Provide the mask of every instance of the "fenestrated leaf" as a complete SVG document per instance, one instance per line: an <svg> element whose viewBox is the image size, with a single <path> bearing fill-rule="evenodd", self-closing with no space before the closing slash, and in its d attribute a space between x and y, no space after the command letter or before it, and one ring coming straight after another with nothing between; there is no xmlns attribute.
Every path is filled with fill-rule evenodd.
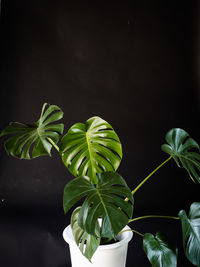
<svg viewBox="0 0 200 267"><path fill-rule="evenodd" d="M167 239L162 233L158 232L155 237L151 234L150 233L146 233L143 238L143 247L146 254L153 267L176 267L177 265L177 251L174 247Z"/></svg>
<svg viewBox="0 0 200 267"><path fill-rule="evenodd" d="M121 161L122 155L122 151L121 144L117 135L109 123L108 123L99 117L93 117L88 119L85 124L81 123L77 123L71 127L67 133L62 139L60 147L63 162L69 170L75 177L79 176L83 176L87 175L95 184L97 181L97 173L100 173L104 171L116 171Z"/></svg>
<svg viewBox="0 0 200 267"><path fill-rule="evenodd" d="M107 172L99 174L97 184L96 186L90 181L88 177L80 177L76 178L71 181L65 186L63 199L63 203L64 211L66 212L78 201L83 198L86 198L79 212L78 221L79 226L83 229L88 233L96 236L95 228L98 218L102 218L102 229L101 236L111 238L115 237L120 231L128 222L132 216L133 208L133 197L130 190L127 185L123 178L118 174L114 172ZM131 201L129 202L123 201L127 197Z"/></svg>
<svg viewBox="0 0 200 267"><path fill-rule="evenodd" d="M186 213L183 209L179 212L179 216L181 220L182 225L183 243L184 248L186 256L189 260L192 263L196 266L200 267L200 202L196 202L191 205L189 213L189 216L187 217Z"/></svg>
<svg viewBox="0 0 200 267"><path fill-rule="evenodd" d="M48 140L49 137L56 145L59 139L59 135L63 133L64 125L62 124L54 123L59 120L63 117L63 113L59 107L54 105L49 105L45 103L42 108L41 116L37 122L30 124L26 124L15 122L13 122L1 132L1 136L8 135L13 135L7 139L4 144L7 153L15 157L22 159L28 159L35 158L42 155L50 155L51 153L52 144Z"/></svg>
<svg viewBox="0 0 200 267"><path fill-rule="evenodd" d="M190 176L192 180L196 179L197 182L200 183L200 161L199 146L195 140L191 138L187 132L182 129L178 128L174 128L169 131L166 135L166 140L168 144L166 144L162 145L162 150L167 153L171 155L179 167L182 167L186 169Z"/></svg>
<svg viewBox="0 0 200 267"><path fill-rule="evenodd" d="M91 259L96 250L100 244L100 240L101 240L99 236L100 236L100 229L98 221L97 220L96 227L96 236L88 234L88 233L81 228L78 224L78 215L81 207L77 207L73 212L71 218L71 225L72 231L75 241L81 252L88 260L92 260Z"/></svg>

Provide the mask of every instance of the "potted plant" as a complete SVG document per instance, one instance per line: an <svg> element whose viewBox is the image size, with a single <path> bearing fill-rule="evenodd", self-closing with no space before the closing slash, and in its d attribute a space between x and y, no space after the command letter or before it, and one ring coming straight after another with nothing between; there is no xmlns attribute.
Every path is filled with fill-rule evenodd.
<svg viewBox="0 0 200 267"><path fill-rule="evenodd" d="M122 146L116 133L109 123L99 117L92 117L84 123L75 123L60 140L65 125L57 122L63 118L63 111L57 106L44 103L39 120L33 124L12 123L1 132L1 136L9 135L4 144L8 154L21 159L32 159L44 155L51 155L51 149L54 148L58 151L65 166L74 177L64 188L63 201L63 207L66 214L78 202L82 201L82 205L74 209L71 216L71 225L64 230L64 238L70 244L72 267L94 266L115 267L125 267L127 245L134 232L142 236L144 250L152 266L162 266L173 267L177 265L177 250L167 239L164 234L157 232L155 236L149 233L143 235L127 226L130 223L149 216L133 218L133 208L134 204L133 197L136 191L158 170L170 160L174 160L178 167L184 167L192 181L200 184L200 160L199 145L182 129L176 128L169 131L166 135L166 144L162 145L162 150L170 156L152 172L133 190L128 187L125 181L116 171L120 164L122 157ZM196 266L200 267L200 202L191 204L189 215L183 210L179 212L178 217L170 216L153 216L179 220L182 226L183 244L186 257ZM107 254L111 254L112 261Z"/></svg>

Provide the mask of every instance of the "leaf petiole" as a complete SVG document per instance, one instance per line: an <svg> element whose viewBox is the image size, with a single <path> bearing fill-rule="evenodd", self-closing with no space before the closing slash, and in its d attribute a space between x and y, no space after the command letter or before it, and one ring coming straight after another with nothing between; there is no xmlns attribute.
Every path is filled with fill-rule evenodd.
<svg viewBox="0 0 200 267"><path fill-rule="evenodd" d="M171 156L168 158L163 162L156 168L142 181L132 192L133 196L137 191L150 177L158 170L172 158L172 156Z"/></svg>
<svg viewBox="0 0 200 267"><path fill-rule="evenodd" d="M141 236L141 237L145 237L143 236L145 235L133 229L125 229L127 230L123 230L118 233L121 234L127 231L131 231Z"/></svg>
<svg viewBox="0 0 200 267"><path fill-rule="evenodd" d="M155 218L168 219L180 220L180 218L178 217L173 216L169 216L155 215L145 215L147 216L143 216L139 217L129 220L129 223L132 222L143 219L151 218Z"/></svg>

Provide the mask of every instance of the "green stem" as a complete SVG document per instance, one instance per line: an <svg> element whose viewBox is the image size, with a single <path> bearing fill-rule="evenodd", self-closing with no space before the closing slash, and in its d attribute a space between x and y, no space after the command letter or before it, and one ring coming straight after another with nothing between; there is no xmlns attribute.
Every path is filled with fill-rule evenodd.
<svg viewBox="0 0 200 267"><path fill-rule="evenodd" d="M48 138L48 140L58 152L60 152L59 148L52 139L48 137L47 140Z"/></svg>
<svg viewBox="0 0 200 267"><path fill-rule="evenodd" d="M141 233L133 229L125 229L127 230L123 230L120 232L118 233L120 234L127 231L131 231L141 236L142 237L143 237L145 236Z"/></svg>
<svg viewBox="0 0 200 267"><path fill-rule="evenodd" d="M170 219L179 220L180 218L179 217L169 216L155 215L146 215L148 216L143 216L139 217L129 220L129 223L132 222L143 219L151 218L155 218Z"/></svg>
<svg viewBox="0 0 200 267"><path fill-rule="evenodd" d="M147 180L158 170L172 158L172 156L171 156L168 158L163 162L155 169L139 184L132 192L133 196L135 193Z"/></svg>

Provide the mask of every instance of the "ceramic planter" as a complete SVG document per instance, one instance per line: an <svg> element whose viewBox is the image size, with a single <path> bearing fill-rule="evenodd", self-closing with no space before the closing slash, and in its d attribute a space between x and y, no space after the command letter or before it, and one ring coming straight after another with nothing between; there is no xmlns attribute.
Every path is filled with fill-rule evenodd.
<svg viewBox="0 0 200 267"><path fill-rule="evenodd" d="M118 242L112 244L106 245L100 245L95 253L92 258L91 262L88 261L81 253L74 240L70 224L69 226L64 229L63 234L64 240L69 244L70 252L72 267L125 267L126 263L126 257L127 253L128 243L131 239L133 234L132 231L128 231L124 232L118 236ZM123 230L127 230L130 229L127 225Z"/></svg>

